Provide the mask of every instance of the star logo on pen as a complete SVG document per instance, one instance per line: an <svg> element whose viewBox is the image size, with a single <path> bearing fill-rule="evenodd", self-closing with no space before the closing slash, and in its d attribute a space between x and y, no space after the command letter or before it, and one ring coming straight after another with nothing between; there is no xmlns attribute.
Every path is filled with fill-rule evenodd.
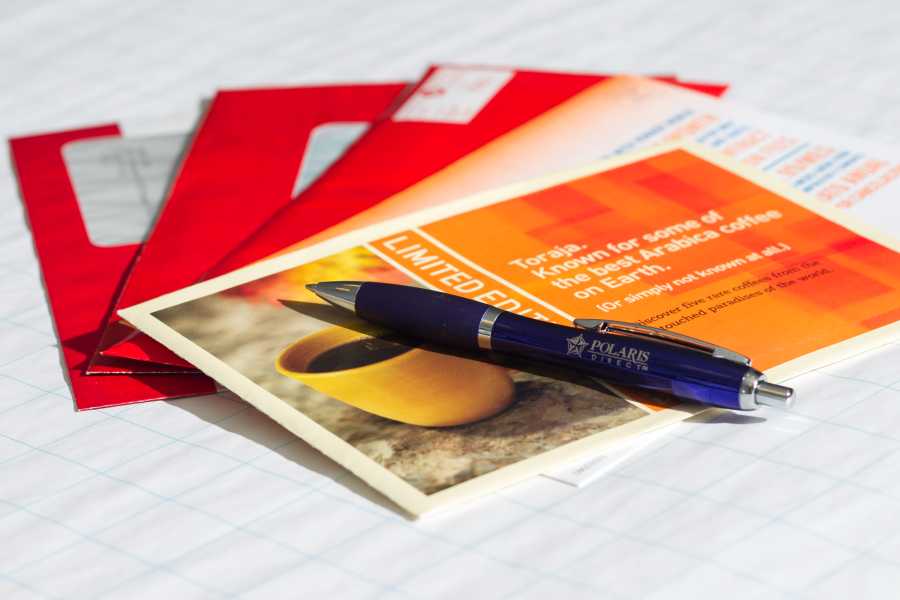
<svg viewBox="0 0 900 600"><path fill-rule="evenodd" d="M588 344L584 338L580 333L578 336L567 338L567 354L581 357L584 349L586 348Z"/></svg>

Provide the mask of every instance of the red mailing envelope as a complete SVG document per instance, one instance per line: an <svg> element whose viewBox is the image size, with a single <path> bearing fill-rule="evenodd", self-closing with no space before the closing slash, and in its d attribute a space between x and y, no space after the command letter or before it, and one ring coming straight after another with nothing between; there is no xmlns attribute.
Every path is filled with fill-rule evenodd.
<svg viewBox="0 0 900 600"><path fill-rule="evenodd" d="M117 309L192 284L221 259L228 251L257 229L331 164L379 115L385 112L407 83L376 84L223 91L216 95L191 144L159 216L127 278L117 302ZM126 358L185 368L193 368L164 347L120 324L113 311L101 344L100 356Z"/></svg>
<svg viewBox="0 0 900 600"><path fill-rule="evenodd" d="M120 375L87 375L85 369L96 348L115 294L137 251L147 223L141 228L139 208L127 193L132 180L123 177L113 188L122 193L126 206L117 216L118 205L98 190L109 188L110 178L123 174L119 167L128 164L128 153L136 146L122 147L123 138L117 124L14 139L10 141L11 152L28 218L76 407L84 409L215 392L216 387L207 377L191 374L159 374L159 366L114 359L98 360L99 365L107 372ZM154 164L165 163L165 149L158 144L151 152ZM80 203L73 181L77 175L84 198L91 198ZM183 135L165 141L170 148L184 143ZM151 172L140 181L152 180ZM155 142L170 136L156 136Z"/></svg>
<svg viewBox="0 0 900 600"><path fill-rule="evenodd" d="M449 165L492 140L547 111L589 87L609 77L605 75L514 70L492 67L435 66L430 68L407 99L388 117L377 124L319 180L294 202L290 203L207 273L207 277L219 275L274 254L379 203ZM722 95L727 86L681 82L671 77L659 77L665 81L714 95Z"/></svg>

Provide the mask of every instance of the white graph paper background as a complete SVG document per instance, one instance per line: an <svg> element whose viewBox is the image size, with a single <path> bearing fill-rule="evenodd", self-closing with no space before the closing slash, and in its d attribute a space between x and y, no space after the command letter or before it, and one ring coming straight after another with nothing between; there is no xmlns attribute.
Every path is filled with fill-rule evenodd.
<svg viewBox="0 0 900 600"><path fill-rule="evenodd" d="M803 402L794 414L726 415L682 424L598 481L580 489L539 477L451 514L417 524L407 521L334 464L229 395L75 414L63 375L37 267L11 171L3 166L0 182L0 598L594 598L894 598L900 588L900 346L889 346L794 381ZM196 3L11 0L0 4L0 131L6 136L125 119L184 112L219 87L416 77L428 60L504 64L573 70L666 73L733 83L730 96L761 107L881 141L900 142L899 42L900 6L890 2L552 2L459 2L427 3L306 2Z"/></svg>

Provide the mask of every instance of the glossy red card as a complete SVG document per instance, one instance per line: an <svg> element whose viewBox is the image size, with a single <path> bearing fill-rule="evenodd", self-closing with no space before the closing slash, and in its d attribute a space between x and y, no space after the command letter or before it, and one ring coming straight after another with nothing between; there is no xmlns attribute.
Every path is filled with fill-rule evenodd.
<svg viewBox="0 0 900 600"><path fill-rule="evenodd" d="M313 181L364 130L389 108L406 83L388 83L222 91L215 96L188 150L156 222L125 281L116 305L118 309L192 284ZM101 357L119 357L191 369L190 365L146 336L136 334L112 316L100 348Z"/></svg>
<svg viewBox="0 0 900 600"><path fill-rule="evenodd" d="M494 139L525 123L609 77L605 75L515 70L493 67L435 66L430 68L409 96L390 116L377 124L321 178L301 196L281 210L252 236L248 238L206 275L220 275L288 248L373 206L438 171ZM673 77L658 77L664 81L714 95L721 95L727 88L723 85L682 82Z"/></svg>
<svg viewBox="0 0 900 600"><path fill-rule="evenodd" d="M12 157L43 278L75 404L79 410L209 393L216 391L216 385L205 376L193 374L161 374L159 366L112 358L104 358L97 361L111 373L130 373L115 375L87 375L85 369L96 348L112 306L112 301L140 245L129 238L142 223L122 224L108 198L101 197L92 205L80 203L64 155L67 149L80 156L78 161L84 166L86 153L96 159L94 163L111 167L94 172L94 183L102 183L103 176L117 172L119 164L110 164L109 156L122 156L121 152L111 154L111 145L122 139L117 124L13 139L10 143Z"/></svg>

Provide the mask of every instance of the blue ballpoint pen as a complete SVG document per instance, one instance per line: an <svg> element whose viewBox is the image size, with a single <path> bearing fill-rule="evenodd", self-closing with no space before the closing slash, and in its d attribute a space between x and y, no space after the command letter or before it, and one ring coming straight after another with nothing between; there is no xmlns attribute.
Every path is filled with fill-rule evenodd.
<svg viewBox="0 0 900 600"><path fill-rule="evenodd" d="M686 400L729 409L752 410L762 405L786 408L791 406L794 395L791 388L766 382L763 374L750 366L750 359L740 354L681 334L633 323L603 320L577 319L572 327L531 319L476 301L422 288L384 283L337 281L309 284L308 289L331 304L354 312L363 319L413 338L458 349L494 351L576 370L608 381L664 392Z"/></svg>

